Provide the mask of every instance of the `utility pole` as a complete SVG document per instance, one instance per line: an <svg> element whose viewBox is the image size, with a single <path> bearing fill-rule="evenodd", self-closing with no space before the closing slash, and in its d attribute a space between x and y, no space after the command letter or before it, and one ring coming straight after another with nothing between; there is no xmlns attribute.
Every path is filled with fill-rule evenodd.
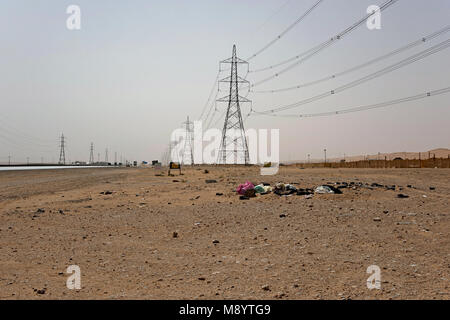
<svg viewBox="0 0 450 320"><path fill-rule="evenodd" d="M100 160L100 153L98 153L98 161L97 161L99 164Z"/></svg>
<svg viewBox="0 0 450 320"><path fill-rule="evenodd" d="M327 163L327 156L326 155L327 149L324 149L324 162Z"/></svg>
<svg viewBox="0 0 450 320"><path fill-rule="evenodd" d="M61 164L65 165L66 162L65 157L65 138L63 134L61 135L60 146L60 150L59 163L57 164Z"/></svg>
<svg viewBox="0 0 450 320"><path fill-rule="evenodd" d="M117 163L117 152L115 152L114 157L115 161L114 161L116 165Z"/></svg>
<svg viewBox="0 0 450 320"><path fill-rule="evenodd" d="M185 136L184 145L181 162L182 164L186 164L185 161L185 156L188 155L190 159L190 165L194 165L194 161L193 140L193 123L189 121L189 117L188 115L187 119L188 120L182 124L185 125L186 132L185 130Z"/></svg>
<svg viewBox="0 0 450 320"><path fill-rule="evenodd" d="M92 164L94 163L94 145L92 141L91 143L90 150L90 154L89 163Z"/></svg>
<svg viewBox="0 0 450 320"><path fill-rule="evenodd" d="M105 162L108 163L108 148L106 148L105 153Z"/></svg>
<svg viewBox="0 0 450 320"><path fill-rule="evenodd" d="M11 155L8 155L8 165L11 165Z"/></svg>
<svg viewBox="0 0 450 320"><path fill-rule="evenodd" d="M249 162L249 153L240 106L240 103L245 102L251 102L251 101L239 95L239 85L243 83L249 84L249 82L238 76L238 65L243 64L248 66L249 63L237 57L236 52L236 46L233 45L232 57L220 62L220 64L231 64L231 75L219 81L220 82L229 83L229 95L228 95L216 101L221 102L227 102L228 104L227 110L222 133L222 138L218 156L218 163L226 164L229 155L232 154L234 163L240 163L244 162L247 166Z"/></svg>

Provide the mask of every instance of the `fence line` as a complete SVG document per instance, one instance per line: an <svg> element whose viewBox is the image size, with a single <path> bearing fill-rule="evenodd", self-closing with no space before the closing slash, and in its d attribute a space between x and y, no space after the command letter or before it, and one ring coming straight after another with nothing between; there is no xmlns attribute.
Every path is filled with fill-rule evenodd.
<svg viewBox="0 0 450 320"><path fill-rule="evenodd" d="M317 163L300 163L296 164L297 167L310 168L450 168L450 158L433 158L431 159L422 159L424 160L415 159L377 160L365 160L349 162L339 162Z"/></svg>

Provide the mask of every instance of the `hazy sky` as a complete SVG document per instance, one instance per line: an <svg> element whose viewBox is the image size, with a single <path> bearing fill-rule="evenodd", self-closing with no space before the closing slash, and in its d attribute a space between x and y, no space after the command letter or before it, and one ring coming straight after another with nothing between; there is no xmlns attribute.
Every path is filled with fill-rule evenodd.
<svg viewBox="0 0 450 320"><path fill-rule="evenodd" d="M269 42L307 10L317 0L159 0L121 0L0 0L0 162L6 162L9 154L17 161L58 160L58 137L63 131L67 138L66 159L88 161L90 142L95 144L95 157L109 148L109 161L114 160L114 151L130 160L160 159L172 133L189 115L193 120L199 117L218 70L218 62L231 56L232 45L236 43L239 56L245 59ZM258 116L247 118L245 125L249 128L280 128L281 160L304 159L309 152L314 159L322 157L322 149L327 148L329 157L356 154L401 151L422 151L438 147L449 147L450 129L450 94L375 110L323 118L285 119ZM258 87L261 90L282 88L310 81L342 71L405 45L450 24L450 0L401 0L382 13L382 29L371 31L363 26L310 60L277 78ZM340 94L287 112L291 114L320 112L390 100L450 86L450 49L446 49L420 61ZM385 0L325 0L322 4L275 45L251 61L250 68L255 69L282 61L317 45L343 30L365 15L367 7L372 4L381 5ZM249 94L255 110L263 110L301 100L332 89L387 66L449 38L449 33L430 42L344 77L308 88L276 94ZM81 30L69 31L66 27L66 9L71 3L81 7ZM268 72L248 75L248 80L256 81L274 73ZM248 113L249 106L243 105L243 113ZM222 127L222 119L213 122Z"/></svg>

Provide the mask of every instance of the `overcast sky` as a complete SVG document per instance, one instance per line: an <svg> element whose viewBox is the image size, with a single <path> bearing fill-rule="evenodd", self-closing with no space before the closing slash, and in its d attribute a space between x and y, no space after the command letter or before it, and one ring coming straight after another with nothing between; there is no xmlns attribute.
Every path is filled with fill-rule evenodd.
<svg viewBox="0 0 450 320"><path fill-rule="evenodd" d="M245 59L269 42L306 11L317 0L136 0L132 1L106 0L0 0L0 162L6 162L10 154L14 161L42 161L58 161L58 136L63 132L67 139L66 159L88 161L91 141L103 160L106 147L112 162L115 152L130 160L158 160L167 146L171 132L183 122L188 115L193 119L199 118L218 71L218 62L231 56L232 45L236 43L239 57ZM246 128L280 128L280 156L282 160L304 159L309 152L313 158L322 158L323 149L327 147L329 157L399 151L423 151L439 147L449 147L450 129L450 94L424 100L368 111L337 116L302 119L251 116L245 122ZM389 52L440 29L450 23L450 0L401 0L382 13L382 29L371 31L364 25L329 48L274 80L258 86L259 91L292 86L331 75ZM450 48L410 65L332 97L286 112L290 114L322 112L396 99L450 86ZM322 4L278 42L250 62L250 69L257 69L288 59L319 44L340 32L365 15L368 5L382 4L385 0L324 0ZM250 93L254 110L264 110L302 100L355 80L450 38L450 32L431 41L376 64L334 80L298 90L274 94ZM81 7L81 30L70 31L66 27L66 9L71 3ZM247 80L256 81L273 74L274 70L249 75ZM223 126L223 119L212 121L218 127ZM243 104L243 114L249 113L249 106ZM217 105L223 111L226 105Z"/></svg>

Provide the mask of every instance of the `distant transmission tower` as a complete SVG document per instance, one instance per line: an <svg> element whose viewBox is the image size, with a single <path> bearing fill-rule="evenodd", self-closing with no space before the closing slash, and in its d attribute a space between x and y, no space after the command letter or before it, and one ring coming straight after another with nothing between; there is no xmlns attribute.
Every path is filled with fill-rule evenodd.
<svg viewBox="0 0 450 320"><path fill-rule="evenodd" d="M90 151L90 155L89 162L90 164L94 163L94 145L91 141Z"/></svg>
<svg viewBox="0 0 450 320"><path fill-rule="evenodd" d="M108 148L106 148L105 153L105 162L108 163Z"/></svg>
<svg viewBox="0 0 450 320"><path fill-rule="evenodd" d="M184 145L181 162L183 164L188 164L193 165L194 163L193 141L193 123L189 121L189 117L188 115L187 119L188 120L182 124L185 125L185 136ZM185 159L187 156L190 162L186 163Z"/></svg>
<svg viewBox="0 0 450 320"><path fill-rule="evenodd" d="M248 81L238 76L238 64L249 64L236 56L236 46L233 45L232 57L221 62L221 63L231 64L231 75L228 77L221 80L219 82L229 83L229 95L228 95L216 101L221 102L228 102L228 105L222 134L222 138L218 156L218 163L240 163L249 164L249 153L240 106L240 103L245 102L251 102L251 101L239 95L239 85L243 83L249 83Z"/></svg>
<svg viewBox="0 0 450 320"><path fill-rule="evenodd" d="M65 138L63 134L62 133L60 140L60 149L59 164L64 164L66 163L65 156Z"/></svg>

